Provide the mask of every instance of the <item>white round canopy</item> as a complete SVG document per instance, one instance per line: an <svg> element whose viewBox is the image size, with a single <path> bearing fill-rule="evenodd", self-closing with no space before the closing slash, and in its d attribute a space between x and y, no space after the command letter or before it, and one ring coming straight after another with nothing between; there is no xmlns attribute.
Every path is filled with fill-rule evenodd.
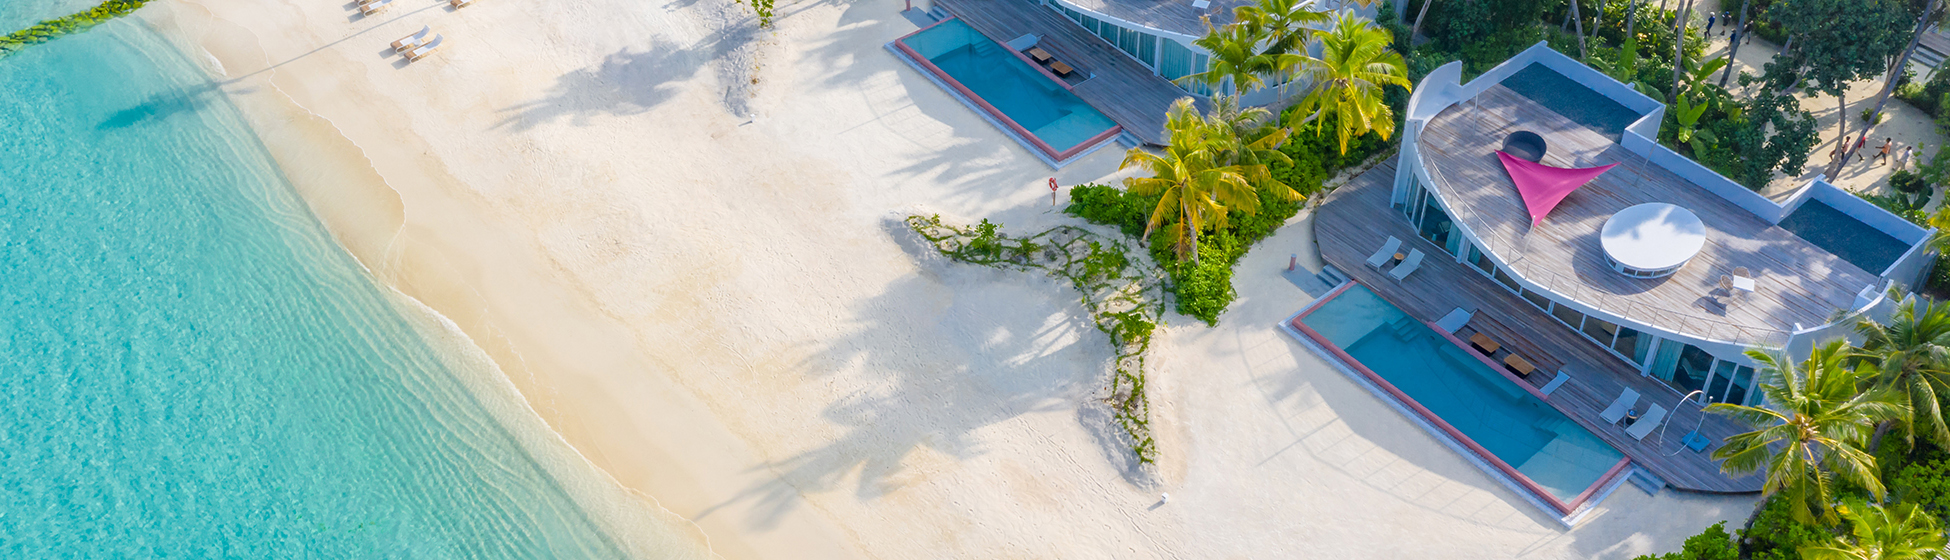
<svg viewBox="0 0 1950 560"><path fill-rule="evenodd" d="M1614 214L1601 229L1601 243L1607 257L1620 272L1635 276L1662 276L1680 267L1700 252L1706 240L1705 229L1700 219L1689 210L1668 203L1647 203L1629 207Z"/></svg>

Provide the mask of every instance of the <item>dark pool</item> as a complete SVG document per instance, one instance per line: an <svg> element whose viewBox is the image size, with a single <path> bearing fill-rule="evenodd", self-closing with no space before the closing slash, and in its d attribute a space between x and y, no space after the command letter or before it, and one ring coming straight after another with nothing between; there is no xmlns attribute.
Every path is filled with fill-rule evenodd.
<svg viewBox="0 0 1950 560"><path fill-rule="evenodd" d="M1908 250L1909 246L1891 236L1837 210L1821 201L1809 199L1777 225L1813 244L1872 274L1881 274Z"/></svg>

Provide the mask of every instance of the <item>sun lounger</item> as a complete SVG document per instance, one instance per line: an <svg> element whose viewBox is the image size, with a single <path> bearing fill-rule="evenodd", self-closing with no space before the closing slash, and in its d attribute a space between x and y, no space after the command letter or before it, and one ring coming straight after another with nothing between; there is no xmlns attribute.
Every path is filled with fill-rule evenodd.
<svg viewBox="0 0 1950 560"><path fill-rule="evenodd" d="M1667 411L1657 404L1652 404L1647 412L1627 429L1626 433L1637 440L1641 440L1658 426L1664 418Z"/></svg>
<svg viewBox="0 0 1950 560"><path fill-rule="evenodd" d="M416 61L428 55L435 49L440 46L445 37L437 35L433 39L426 44L406 54L409 61Z"/></svg>
<svg viewBox="0 0 1950 560"><path fill-rule="evenodd" d="M1390 236L1381 248L1369 258L1366 262L1368 266L1378 268L1384 265L1401 246L1402 241L1396 237Z"/></svg>
<svg viewBox="0 0 1950 560"><path fill-rule="evenodd" d="M473 0L449 0L451 6L457 9L465 7L471 4Z"/></svg>
<svg viewBox="0 0 1950 560"><path fill-rule="evenodd" d="M360 4L360 10L363 15L372 15L381 11L390 4L394 0L379 0L368 3Z"/></svg>
<svg viewBox="0 0 1950 560"><path fill-rule="evenodd" d="M1601 417L1605 422L1614 424L1621 420L1638 399L1639 395L1636 391L1630 388L1626 388L1617 399L1610 404L1607 409L1601 412Z"/></svg>
<svg viewBox="0 0 1950 560"><path fill-rule="evenodd" d="M1521 376L1526 377L1535 371L1536 367L1521 357L1513 353L1507 356L1504 361L1505 365Z"/></svg>
<svg viewBox="0 0 1950 560"><path fill-rule="evenodd" d="M1419 268L1425 254L1418 250L1412 249L1407 257L1393 269L1389 272L1389 276L1398 281L1402 280Z"/></svg>
<svg viewBox="0 0 1950 560"><path fill-rule="evenodd" d="M1543 387L1540 392L1546 396L1551 394L1566 382L1571 377L1566 371L1559 370L1557 377Z"/></svg>
<svg viewBox="0 0 1950 560"><path fill-rule="evenodd" d="M1449 333L1457 333L1473 317L1473 313L1464 310L1460 308L1455 308L1436 323L1437 327Z"/></svg>
<svg viewBox="0 0 1950 560"><path fill-rule="evenodd" d="M1501 347L1499 343L1479 332L1474 334L1470 338L1470 343L1486 355L1493 354Z"/></svg>
<svg viewBox="0 0 1950 560"><path fill-rule="evenodd" d="M430 26L423 26L422 30L392 43L392 46L396 52L406 52L421 46L431 32Z"/></svg>

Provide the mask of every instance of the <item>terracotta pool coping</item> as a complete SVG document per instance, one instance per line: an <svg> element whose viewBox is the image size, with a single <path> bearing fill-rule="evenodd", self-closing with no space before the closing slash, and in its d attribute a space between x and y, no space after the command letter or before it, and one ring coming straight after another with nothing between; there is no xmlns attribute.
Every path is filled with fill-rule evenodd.
<svg viewBox="0 0 1950 560"><path fill-rule="evenodd" d="M1313 340L1411 410L1480 457L1486 462L1567 517L1623 472L1632 460L1621 451L1622 459L1576 497L1567 502L1558 499L1531 479L1483 447L1410 397L1320 334L1304 324L1303 320L1329 301L1356 285L1366 286L1357 280L1349 280L1320 298L1289 320L1289 326ZM1430 322L1421 321L1425 326L1444 335L1445 339L1486 364L1542 400L1548 401L1548 397L1475 353L1457 339ZM1401 307L1375 291L1369 291L1398 310Z"/></svg>

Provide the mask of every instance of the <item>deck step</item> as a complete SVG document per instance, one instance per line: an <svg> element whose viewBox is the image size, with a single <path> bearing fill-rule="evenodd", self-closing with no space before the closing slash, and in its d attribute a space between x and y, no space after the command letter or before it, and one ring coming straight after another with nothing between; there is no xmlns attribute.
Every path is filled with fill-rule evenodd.
<svg viewBox="0 0 1950 560"><path fill-rule="evenodd" d="M1651 495L1655 495L1666 486L1666 482L1661 479L1646 469L1638 467L1635 464L1628 478L1629 482Z"/></svg>
<svg viewBox="0 0 1950 560"><path fill-rule="evenodd" d="M1322 269L1320 273L1316 274L1316 277L1329 286L1338 286L1347 281L1349 277L1344 273L1336 268L1332 264L1323 264Z"/></svg>

